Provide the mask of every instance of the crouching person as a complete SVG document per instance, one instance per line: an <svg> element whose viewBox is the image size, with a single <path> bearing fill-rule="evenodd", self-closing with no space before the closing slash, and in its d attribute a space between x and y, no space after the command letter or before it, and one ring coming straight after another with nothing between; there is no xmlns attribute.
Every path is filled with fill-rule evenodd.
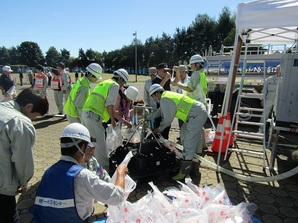
<svg viewBox="0 0 298 223"><path fill-rule="evenodd" d="M126 165L119 165L117 169L117 177L115 183L108 183L99 179L97 175L80 165L85 161L85 156L89 148L87 144L91 143L90 134L86 127L78 123L71 123L63 131L60 139L61 151L62 156L59 161L46 170L41 180L36 196L34 204L30 211L34 215L33 222L87 222L89 217L93 214L94 206L94 199L103 203L110 205L117 205L124 200L125 176L128 170Z"/></svg>
<svg viewBox="0 0 298 223"><path fill-rule="evenodd" d="M159 116L163 117L159 127L153 130L154 134L160 134L164 129L170 125L175 117L183 121L183 124L180 130L181 142L183 146L183 153L182 151L183 158L181 161L180 171L177 175L172 178L175 180L181 180L188 176L192 168L192 160L197 148L198 140L200 139L202 129L207 119L207 113L206 108L204 104L189 97L188 96L168 91L164 91L163 87L158 84L153 84L150 88L149 92L152 97L155 101L159 101L160 107L156 112L155 118Z"/></svg>

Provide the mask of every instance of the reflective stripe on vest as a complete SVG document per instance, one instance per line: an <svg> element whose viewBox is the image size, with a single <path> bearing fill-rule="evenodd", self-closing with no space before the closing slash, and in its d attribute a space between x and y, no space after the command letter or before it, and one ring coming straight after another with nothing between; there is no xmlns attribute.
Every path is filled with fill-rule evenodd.
<svg viewBox="0 0 298 223"><path fill-rule="evenodd" d="M44 86L44 80L45 74L41 75L36 75L35 78L35 87L38 88L43 88Z"/></svg>
<svg viewBox="0 0 298 223"><path fill-rule="evenodd" d="M178 93L168 91L164 91L164 92L161 97L162 98L168 98L172 100L176 105L176 111L175 115L176 117L184 122L185 122L188 116L189 112L191 108L195 102L195 100L185 95L182 95Z"/></svg>
<svg viewBox="0 0 298 223"><path fill-rule="evenodd" d="M86 99L90 96L89 84L86 78L84 77L83 76L80 80L75 83L65 104L64 106L64 110L66 114L70 116L75 118L79 118L78 110L77 109L75 105L75 101L77 96L77 93L80 87L83 86L87 87L89 91L88 90L88 95Z"/></svg>
<svg viewBox="0 0 298 223"><path fill-rule="evenodd" d="M88 98L85 103L82 110L92 111L93 112L98 115L102 118L102 122L107 122L110 118L110 116L106 107L105 104L108 94L110 86L114 84L118 84L111 80L106 80L101 82L93 89L93 90Z"/></svg>
<svg viewBox="0 0 298 223"><path fill-rule="evenodd" d="M62 83L59 77L55 78L54 77L51 81L51 88L55 90L61 90Z"/></svg>
<svg viewBox="0 0 298 223"><path fill-rule="evenodd" d="M30 211L34 216L34 220L37 222L86 222L79 217L75 204L74 185L74 179L77 174L83 169L83 167L74 163L66 161L60 160L45 171L41 181L36 195L35 202L33 206Z"/></svg>

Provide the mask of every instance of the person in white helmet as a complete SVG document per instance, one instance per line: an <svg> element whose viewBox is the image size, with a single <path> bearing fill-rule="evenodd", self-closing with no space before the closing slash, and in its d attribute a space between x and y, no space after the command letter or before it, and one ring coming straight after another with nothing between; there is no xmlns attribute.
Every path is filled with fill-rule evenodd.
<svg viewBox="0 0 298 223"><path fill-rule="evenodd" d="M139 92L137 88L133 86L129 86L127 89L121 88L123 89L119 89L119 94L116 102L114 108L115 113L115 118L116 118L118 122L125 124L129 129L130 127L131 129L132 125L130 121L130 109L132 109L133 104L137 99Z"/></svg>
<svg viewBox="0 0 298 223"><path fill-rule="evenodd" d="M95 155L96 158L103 167L109 172L109 162L106 145L105 129L106 123L110 122L113 128L116 127L116 122L114 114L114 106L116 102L118 95L119 88L121 88L124 84L128 82L129 74L125 69L119 69L114 72L114 74L112 78L101 82L93 89L86 101L83 107L81 117L82 124L86 126L90 132L92 136L96 138L97 143L98 147L96 148Z"/></svg>
<svg viewBox="0 0 298 223"><path fill-rule="evenodd" d="M87 144L91 143L90 134L86 127L79 123L73 123L65 127L60 137L61 155L60 160L47 169L44 174L39 185L34 204L30 211L34 215L33 222L87 222L89 217L93 214L94 208L94 199L108 205L119 205L125 198L125 176L128 170L126 165L122 164L117 167L117 177L115 183L108 183L98 178L98 176L82 166L81 163L85 161L84 156L90 148Z"/></svg>
<svg viewBox="0 0 298 223"><path fill-rule="evenodd" d="M161 107L156 111L155 116L161 116L162 120L159 127L153 130L154 134L160 134L166 127L170 125L175 117L183 121L183 124L180 130L181 142L183 146L182 157L181 164L179 173L172 178L175 180L181 180L185 178L190 172L192 168L192 160L196 150L199 139L199 136L201 136L203 126L206 121L207 117L207 112L206 108L204 104L189 97L178 93L169 91L165 91L163 87L158 84L153 84L150 88L149 92L152 97L155 101L159 101Z"/></svg>
<svg viewBox="0 0 298 223"><path fill-rule="evenodd" d="M146 105L150 106L151 107L155 110L157 109L156 104L156 103L149 94L149 90L152 84L153 79L155 79L157 74L156 75L157 70L156 67L150 67L148 70L148 71L150 78L145 81L143 95L143 99Z"/></svg>
<svg viewBox="0 0 298 223"><path fill-rule="evenodd" d="M191 56L189 63L191 66L191 70L193 71L191 75L191 77L187 83L188 84L182 84L179 79L175 79L172 83L173 86L177 86L183 90L186 91L186 95L205 104L206 102L206 97L208 89L206 80L206 76L203 69L205 61L204 60L199 54L198 54ZM180 76L180 72L177 66L174 66L174 70L179 74L176 76Z"/></svg>
<svg viewBox="0 0 298 223"><path fill-rule="evenodd" d="M80 117L82 113L82 109L84 105L85 101L86 101L90 94L90 83L94 83L98 80L101 79L102 69L100 65L96 63L91 63L86 67L86 71L87 69L86 75L76 82L70 92L70 94L64 106L64 111L67 116L69 123L81 123Z"/></svg>

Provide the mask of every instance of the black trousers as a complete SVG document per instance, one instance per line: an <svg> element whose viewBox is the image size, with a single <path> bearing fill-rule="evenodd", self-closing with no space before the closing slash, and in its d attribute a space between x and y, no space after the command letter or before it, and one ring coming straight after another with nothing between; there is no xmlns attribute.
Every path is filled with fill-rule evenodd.
<svg viewBox="0 0 298 223"><path fill-rule="evenodd" d="M0 223L19 223L20 221L18 211L16 205L16 203L15 196L11 196L0 194Z"/></svg>

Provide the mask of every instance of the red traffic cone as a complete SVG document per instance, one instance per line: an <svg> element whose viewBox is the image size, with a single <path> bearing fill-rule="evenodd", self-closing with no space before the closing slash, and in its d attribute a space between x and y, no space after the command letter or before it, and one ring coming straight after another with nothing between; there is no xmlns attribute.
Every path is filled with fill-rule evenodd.
<svg viewBox="0 0 298 223"><path fill-rule="evenodd" d="M225 124L226 124L225 127L225 131L227 139L227 141L230 136L229 144L229 147L232 147L233 145L233 134L230 138L231 130L231 120L230 113L227 113L227 116Z"/></svg>
<svg viewBox="0 0 298 223"><path fill-rule="evenodd" d="M225 152L227 147L227 138L226 134L224 130L223 123L223 118L221 115L218 120L217 128L216 131L212 146L211 148L213 152L219 152L219 150L221 143L221 138L222 140L222 147L221 152Z"/></svg>

